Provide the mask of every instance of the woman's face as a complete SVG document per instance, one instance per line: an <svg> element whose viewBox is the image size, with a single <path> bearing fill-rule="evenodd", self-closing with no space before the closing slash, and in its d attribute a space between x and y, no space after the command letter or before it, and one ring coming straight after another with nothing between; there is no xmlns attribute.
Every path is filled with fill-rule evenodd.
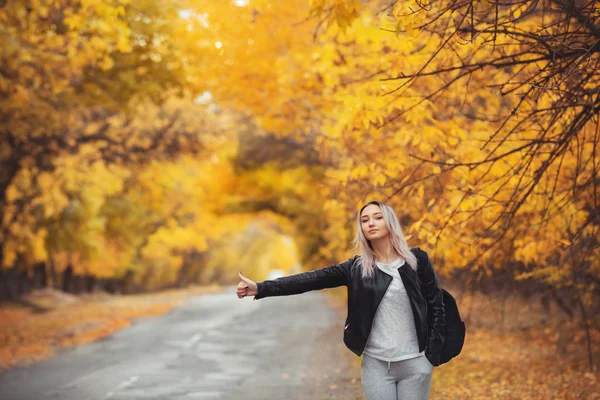
<svg viewBox="0 0 600 400"><path fill-rule="evenodd" d="M383 218L383 214L379 206L374 204L371 204L363 209L361 213L361 226L364 236L370 241L379 239L388 236L389 232Z"/></svg>

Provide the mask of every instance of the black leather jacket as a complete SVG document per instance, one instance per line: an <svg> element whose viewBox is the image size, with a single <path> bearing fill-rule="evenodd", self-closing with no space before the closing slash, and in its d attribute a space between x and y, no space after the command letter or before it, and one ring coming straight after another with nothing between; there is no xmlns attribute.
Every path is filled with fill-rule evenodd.
<svg viewBox="0 0 600 400"><path fill-rule="evenodd" d="M361 277L361 259L359 255L337 264L321 269L257 283L258 292L254 300L266 297L298 294L313 290L336 287L344 285L348 287L348 311L344 331L344 344L359 357L366 346L376 312L392 280L391 276L374 267L374 276L366 280ZM425 350L425 355L433 365L439 365L439 353L442 349L445 335L445 314L442 291L439 282L427 253L419 248L410 249L418 259L417 272L406 263L398 269L411 304L420 351Z"/></svg>

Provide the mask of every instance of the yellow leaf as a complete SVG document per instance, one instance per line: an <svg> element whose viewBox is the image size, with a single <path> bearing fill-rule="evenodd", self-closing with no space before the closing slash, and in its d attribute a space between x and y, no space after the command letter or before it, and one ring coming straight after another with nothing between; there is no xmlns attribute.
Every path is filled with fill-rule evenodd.
<svg viewBox="0 0 600 400"><path fill-rule="evenodd" d="M406 25L406 32L408 36L413 37L415 37L419 34L418 29L416 29L415 24L412 22Z"/></svg>
<svg viewBox="0 0 600 400"><path fill-rule="evenodd" d="M397 20L400 19L401 15L400 14L402 10L403 2L403 0L398 0L400 1L397 1L392 10L392 14Z"/></svg>
<svg viewBox="0 0 600 400"><path fill-rule="evenodd" d="M46 191L50 189L50 188L54 183L54 178L51 173L43 172L41 173L40 173L37 179L37 182L39 186L42 191Z"/></svg>
<svg viewBox="0 0 600 400"><path fill-rule="evenodd" d="M416 231L418 230L423 222L422 218L421 220L417 221L410 226L410 230L411 232Z"/></svg>
<svg viewBox="0 0 600 400"><path fill-rule="evenodd" d="M514 10L513 17L514 15L514 19L518 19L522 14L522 13L526 8L528 5L526 4L522 6L520 6Z"/></svg>
<svg viewBox="0 0 600 400"><path fill-rule="evenodd" d="M424 153L431 153L433 150L433 146L432 148L431 144L426 141L421 141L418 146L420 150Z"/></svg>
<svg viewBox="0 0 600 400"><path fill-rule="evenodd" d="M373 180L373 184L376 186L382 185L385 184L386 180L387 180L385 175L382 173L378 173L380 174L376 174Z"/></svg>
<svg viewBox="0 0 600 400"><path fill-rule="evenodd" d="M6 199L8 202L12 202L18 198L19 194L19 192L15 186L12 185L8 187L6 191Z"/></svg>

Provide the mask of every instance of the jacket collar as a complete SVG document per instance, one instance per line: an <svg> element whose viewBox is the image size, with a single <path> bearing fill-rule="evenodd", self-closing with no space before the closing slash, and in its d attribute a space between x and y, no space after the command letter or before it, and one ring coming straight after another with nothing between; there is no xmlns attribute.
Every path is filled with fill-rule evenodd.
<svg viewBox="0 0 600 400"><path fill-rule="evenodd" d="M398 268L399 271L401 275L403 275L407 277L412 281L416 283L418 278L417 272L407 263L405 262L402 266Z"/></svg>

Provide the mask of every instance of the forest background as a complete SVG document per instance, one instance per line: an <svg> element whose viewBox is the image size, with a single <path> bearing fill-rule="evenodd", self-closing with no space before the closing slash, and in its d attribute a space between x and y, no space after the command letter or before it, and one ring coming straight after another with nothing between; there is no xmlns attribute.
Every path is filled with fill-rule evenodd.
<svg viewBox="0 0 600 400"><path fill-rule="evenodd" d="M0 299L12 301L41 286L76 293L103 289L112 293L141 293L196 284L233 284L238 270L258 281L276 268L288 273L331 265L357 253L350 245L356 228L356 210L374 198L391 204L398 212L410 245L426 248L443 283L453 288L469 318L478 294L494 301L492 326L505 331L535 331L561 356L582 352L575 362L585 378L597 383L598 358L593 353L600 337L600 269L598 184L600 5L592 0L492 1L233 0L216 2L209 0L29 0L0 2L0 241ZM536 325L512 326L511 300L520 299L535 308Z"/></svg>

